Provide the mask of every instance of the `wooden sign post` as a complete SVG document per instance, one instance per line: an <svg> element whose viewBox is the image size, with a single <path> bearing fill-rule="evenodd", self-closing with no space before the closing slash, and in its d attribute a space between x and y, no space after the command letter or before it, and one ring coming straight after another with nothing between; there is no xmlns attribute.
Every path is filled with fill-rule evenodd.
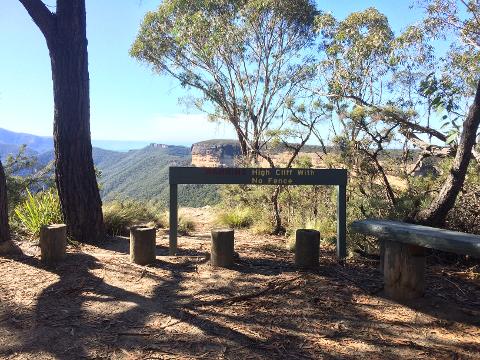
<svg viewBox="0 0 480 360"><path fill-rule="evenodd" d="M262 185L332 185L337 186L337 256L341 259L346 258L346 199L347 169L323 169L271 168L218 168L196 167L170 167L169 172L170 196L170 218L169 251L170 255L175 255L177 251L178 203L178 184L239 184Z"/></svg>

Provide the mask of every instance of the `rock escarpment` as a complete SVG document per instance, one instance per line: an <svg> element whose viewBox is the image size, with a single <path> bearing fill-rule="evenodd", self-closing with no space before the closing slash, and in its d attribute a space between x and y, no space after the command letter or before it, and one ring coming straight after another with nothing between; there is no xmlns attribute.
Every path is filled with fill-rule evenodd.
<svg viewBox="0 0 480 360"><path fill-rule="evenodd" d="M233 140L211 140L209 141L205 141L193 144L191 148L192 160L192 165L199 167L201 166L206 167L231 167L235 166L236 159L238 159L241 155L241 149L239 143Z"/></svg>
<svg viewBox="0 0 480 360"><path fill-rule="evenodd" d="M238 164L241 157L241 149L238 141L232 140L209 140L193 144L191 148L192 160L192 166L201 167L234 167ZM299 155L297 159L307 158L313 167L325 167L319 155L322 151L319 146L306 145ZM291 151L282 146L277 146L273 148L265 150L271 157L277 166L285 166L290 158ZM271 167L265 159L260 158L259 167Z"/></svg>

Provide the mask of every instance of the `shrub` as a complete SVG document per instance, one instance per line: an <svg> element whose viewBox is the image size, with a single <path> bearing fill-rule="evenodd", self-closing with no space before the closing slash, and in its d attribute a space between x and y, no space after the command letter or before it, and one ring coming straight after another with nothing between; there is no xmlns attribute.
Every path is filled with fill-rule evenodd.
<svg viewBox="0 0 480 360"><path fill-rule="evenodd" d="M244 207L237 207L232 210L224 210L217 214L217 219L218 223L235 229L242 228L247 228L251 226L254 222L254 217L253 212L250 208Z"/></svg>
<svg viewBox="0 0 480 360"><path fill-rule="evenodd" d="M183 236L189 235L191 232L195 230L195 223L187 214L180 212L179 211L178 217L177 234ZM169 224L169 212L167 211L163 213L162 218L164 224Z"/></svg>
<svg viewBox="0 0 480 360"><path fill-rule="evenodd" d="M195 225L194 221L185 215L181 214L179 215L178 224L178 234L183 236L188 235L193 231L195 230Z"/></svg>
<svg viewBox="0 0 480 360"><path fill-rule="evenodd" d="M63 223L63 218L60 206L60 202L57 193L53 188L33 195L27 189L27 196L25 200L16 206L14 211L17 219L20 223L21 228L29 235L32 237L38 237L42 226L58 223Z"/></svg>
<svg viewBox="0 0 480 360"><path fill-rule="evenodd" d="M263 235L272 234L272 233L274 229L273 225L268 216L263 216L256 218L254 224L252 228L253 233L259 235Z"/></svg>
<svg viewBox="0 0 480 360"><path fill-rule="evenodd" d="M22 145L16 154L11 154L7 156L3 164L7 185L7 195L9 208L13 223L17 220L14 210L20 203L24 203L29 196L28 191L35 193L56 187L53 174L53 161L45 165L39 163L37 158L31 154L26 145Z"/></svg>
<svg viewBox="0 0 480 360"><path fill-rule="evenodd" d="M467 177L462 190L458 197L454 208L449 212L446 225L448 229L480 235L480 165L472 164L469 169Z"/></svg>
<svg viewBox="0 0 480 360"><path fill-rule="evenodd" d="M129 200L115 200L104 204L103 211L105 227L108 234L115 235L128 235L130 226L145 224L151 224L157 227L164 227L165 224L157 209L155 207L148 204L128 199Z"/></svg>

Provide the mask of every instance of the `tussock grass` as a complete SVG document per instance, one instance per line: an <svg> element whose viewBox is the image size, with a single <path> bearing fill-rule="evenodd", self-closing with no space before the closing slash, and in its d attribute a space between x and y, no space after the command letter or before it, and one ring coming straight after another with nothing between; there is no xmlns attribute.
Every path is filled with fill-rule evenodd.
<svg viewBox="0 0 480 360"><path fill-rule="evenodd" d="M21 202L15 207L14 211L16 219L19 223L20 229L33 238L39 237L42 226L59 223L63 223L63 217L60 206L60 202L56 190L52 189L33 194L27 189L27 196L25 200Z"/></svg>
<svg viewBox="0 0 480 360"><path fill-rule="evenodd" d="M115 200L104 204L103 211L104 221L107 233L113 235L120 235L127 236L131 226L140 225L151 225L157 227L165 227L165 222L158 209L151 205L141 202L129 199L127 200Z"/></svg>
<svg viewBox="0 0 480 360"><path fill-rule="evenodd" d="M195 222L191 218L191 217L184 213L180 211L178 215L178 224L177 231L178 235L185 236L189 235L195 230L196 226ZM165 227L169 226L169 214L168 210L162 214L162 220L165 225Z"/></svg>
<svg viewBox="0 0 480 360"><path fill-rule="evenodd" d="M178 223L178 234L183 236L190 235L195 229L195 222L190 218L184 214L180 214L179 216Z"/></svg>
<svg viewBox="0 0 480 360"><path fill-rule="evenodd" d="M249 208L238 207L233 209L229 210L222 209L217 215L217 222L222 225L235 229L244 228L248 228L252 226L254 222L254 212Z"/></svg>

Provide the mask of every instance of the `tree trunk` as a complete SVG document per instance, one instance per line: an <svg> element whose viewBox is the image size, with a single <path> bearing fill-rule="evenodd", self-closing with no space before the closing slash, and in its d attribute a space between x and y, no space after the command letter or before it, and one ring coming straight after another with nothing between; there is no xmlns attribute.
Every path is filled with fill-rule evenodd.
<svg viewBox="0 0 480 360"><path fill-rule="evenodd" d="M10 235L8 219L8 208L7 193L6 180L5 173L2 164L0 160L0 244L5 243L10 240Z"/></svg>
<svg viewBox="0 0 480 360"><path fill-rule="evenodd" d="M54 95L54 133L56 182L61 203L62 210L69 235L79 242L95 242L103 239L105 234L100 197L93 164L90 131L90 110L88 60L86 30L86 17L85 0L57 0L56 14L52 14L40 0L20 0L45 36L50 53Z"/></svg>
<svg viewBox="0 0 480 360"><path fill-rule="evenodd" d="M457 151L449 174L436 198L434 199L429 208L419 212L415 218L415 222L424 225L440 227L444 224L448 213L455 203L458 194L462 189L475 143L477 133L480 123L480 81L477 86L477 89L474 101L465 120Z"/></svg>
<svg viewBox="0 0 480 360"><path fill-rule="evenodd" d="M249 153L246 139L244 138L243 134L240 129L234 124L236 130L237 136L241 149L242 156L246 159L248 158L248 153Z"/></svg>
<svg viewBox="0 0 480 360"><path fill-rule="evenodd" d="M277 235L281 235L285 234L286 229L283 227L281 218L280 213L280 209L278 199L280 192L280 186L276 186L278 187L275 187L274 191L271 197L271 201L273 209L273 213L275 225L274 229L273 234Z"/></svg>

